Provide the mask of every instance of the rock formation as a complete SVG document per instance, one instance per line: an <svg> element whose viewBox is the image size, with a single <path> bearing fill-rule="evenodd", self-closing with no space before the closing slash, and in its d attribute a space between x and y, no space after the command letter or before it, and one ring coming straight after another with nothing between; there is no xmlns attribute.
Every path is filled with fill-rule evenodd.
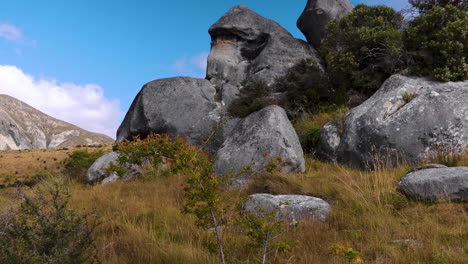
<svg viewBox="0 0 468 264"><path fill-rule="evenodd" d="M288 119L286 113L281 107L275 106L269 106L259 111L254 113L239 121L228 136L217 153L217 159L215 163L215 172L218 174L226 174L233 170L237 173L243 167L250 164L254 164L253 171L257 170L272 158L281 157L282 161L282 172L305 172L305 163L301 146L297 134Z"/></svg>
<svg viewBox="0 0 468 264"><path fill-rule="evenodd" d="M209 136L212 130L217 124L220 119L220 111L221 105L215 99L216 91L213 85L207 80L184 77L178 77L174 78L160 79L145 84L134 100L130 108L117 132L117 143L136 135L144 135L150 133L166 133L172 136L188 137L191 143L201 145Z"/></svg>
<svg viewBox="0 0 468 264"><path fill-rule="evenodd" d="M356 167L372 167L373 159L377 156L384 156L395 161L399 159L411 163L416 163L434 156L437 152L444 151L456 152L460 153L468 148L468 81L443 83L430 81L424 78L408 77L396 74L390 77L374 95L362 104L352 109L346 117L344 124L340 124L344 129L333 129L334 123L329 123L322 131L319 150L321 156Z"/></svg>
<svg viewBox="0 0 468 264"><path fill-rule="evenodd" d="M17 149L29 149L42 148L65 147L80 145L113 144L113 139L105 135L89 132L73 125L49 116L37 110L25 103L12 97L5 95L0 95L0 150Z"/></svg>
<svg viewBox="0 0 468 264"><path fill-rule="evenodd" d="M262 214L258 209L268 212L272 212L279 206L278 215L278 219L285 220L291 222L295 222L307 219L312 219L325 221L331 209L330 204L323 200L315 197L302 195L281 195L259 194L250 195L244 206L244 210L257 214ZM283 203L283 205L279 204Z"/></svg>
<svg viewBox="0 0 468 264"><path fill-rule="evenodd" d="M468 167L451 167L449 168L436 168L424 169L412 172L402 178L398 186L398 190L410 198L428 201L444 200L459 201L468 201Z"/></svg>
<svg viewBox="0 0 468 264"><path fill-rule="evenodd" d="M235 6L210 27L209 32L211 39L211 51L208 57L207 66L207 79L221 90L221 98L225 105L229 105L242 88L241 82L248 79L255 80L262 80L269 85L273 84L276 78L285 74L287 70L302 59L307 58L312 58L318 61L315 50L305 42L294 38L288 31L272 20L263 17L244 6Z"/></svg>
<svg viewBox="0 0 468 264"><path fill-rule="evenodd" d="M310 44L315 48L319 48L321 41L325 36L328 23L335 19L340 18L353 10L353 5L347 0L308 0L305 9L297 21L297 26L303 33Z"/></svg>

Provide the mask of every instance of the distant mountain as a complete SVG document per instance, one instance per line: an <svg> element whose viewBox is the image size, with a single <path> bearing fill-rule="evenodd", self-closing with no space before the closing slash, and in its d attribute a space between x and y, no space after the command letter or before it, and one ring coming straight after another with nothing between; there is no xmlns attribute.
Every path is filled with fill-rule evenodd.
<svg viewBox="0 0 468 264"><path fill-rule="evenodd" d="M17 149L51 148L56 147L68 147L78 145L111 144L115 141L106 135L90 132L82 129L76 126L49 116L21 101L10 96L0 94L0 150Z"/></svg>

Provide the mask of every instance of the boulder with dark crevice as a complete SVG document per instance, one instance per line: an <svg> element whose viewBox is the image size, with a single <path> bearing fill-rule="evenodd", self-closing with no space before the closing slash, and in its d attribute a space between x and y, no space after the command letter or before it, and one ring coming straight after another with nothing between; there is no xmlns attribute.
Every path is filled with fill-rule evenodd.
<svg viewBox="0 0 468 264"><path fill-rule="evenodd" d="M272 85L276 78L286 73L286 71L302 59L311 58L318 62L315 50L304 41L295 38L286 30L274 21L261 16L245 6L235 6L210 27L209 32L211 39L211 49L207 63L207 78L216 86L221 89L221 99L227 106L236 98L242 86L242 80L260 80L265 82L273 89Z"/></svg>

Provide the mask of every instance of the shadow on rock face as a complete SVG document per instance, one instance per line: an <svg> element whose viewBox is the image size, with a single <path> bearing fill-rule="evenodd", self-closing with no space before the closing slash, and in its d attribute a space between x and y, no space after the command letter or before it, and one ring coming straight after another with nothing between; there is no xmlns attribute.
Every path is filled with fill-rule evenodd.
<svg viewBox="0 0 468 264"><path fill-rule="evenodd" d="M307 4L303 12L297 21L297 26L306 37L309 43L316 48L320 47L321 40L325 37L327 25L333 20L341 17L352 11L353 5L347 0L308 0Z"/></svg>
<svg viewBox="0 0 468 264"><path fill-rule="evenodd" d="M228 105L234 100L242 87L241 82L248 79L262 80L271 86L275 80L302 59L307 58L312 58L318 62L315 50L305 42L294 38L288 31L272 20L263 17L244 6L237 6L232 8L213 25L208 29L211 37L211 51L208 57L207 78L216 86L220 88L223 102Z"/></svg>

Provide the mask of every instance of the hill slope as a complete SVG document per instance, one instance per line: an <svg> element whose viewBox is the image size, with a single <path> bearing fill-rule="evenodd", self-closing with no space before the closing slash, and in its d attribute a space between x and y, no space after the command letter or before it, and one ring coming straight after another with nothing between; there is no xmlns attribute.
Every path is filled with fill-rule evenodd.
<svg viewBox="0 0 468 264"><path fill-rule="evenodd" d="M76 126L54 118L43 113L21 101L9 96L0 94L0 150L17 149L30 149L41 148L66 147L78 145L110 144L115 141L111 138L102 134L93 133L82 129Z"/></svg>

